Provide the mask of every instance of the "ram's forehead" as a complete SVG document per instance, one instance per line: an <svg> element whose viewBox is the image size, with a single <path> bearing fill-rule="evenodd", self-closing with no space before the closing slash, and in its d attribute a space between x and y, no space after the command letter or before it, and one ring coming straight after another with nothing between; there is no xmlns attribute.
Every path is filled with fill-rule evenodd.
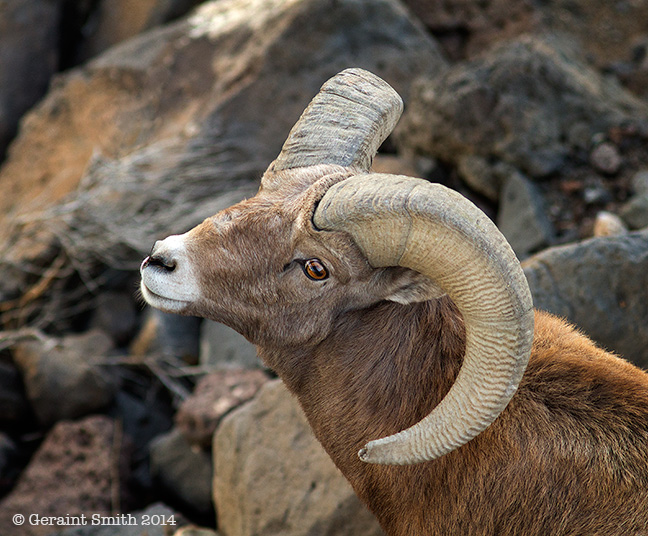
<svg viewBox="0 0 648 536"><path fill-rule="evenodd" d="M294 209L289 205L264 197L257 196L239 203L207 219L189 233L190 248L201 253L210 251L223 257L238 261L255 257L255 261L276 258L278 263L292 249L296 217Z"/></svg>

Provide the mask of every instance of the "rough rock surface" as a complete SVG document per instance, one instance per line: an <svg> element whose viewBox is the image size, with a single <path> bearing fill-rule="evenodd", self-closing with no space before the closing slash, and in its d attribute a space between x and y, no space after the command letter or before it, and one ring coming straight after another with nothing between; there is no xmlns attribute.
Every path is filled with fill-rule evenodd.
<svg viewBox="0 0 648 536"><path fill-rule="evenodd" d="M112 349L113 344L109 337L100 331L91 331L81 335L71 335L59 340L52 339L48 341L32 341L21 343L16 347L14 354L17 365L21 370L27 396L36 415L41 423L48 426L60 420L76 418L106 407L112 400L116 387L111 376L93 361L105 357L108 351Z"/></svg>
<svg viewBox="0 0 648 536"><path fill-rule="evenodd" d="M228 415L217 430L214 441L214 495L219 518L219 529L228 536L267 536L275 534L286 536L305 536L311 534L373 536L383 534L377 522L355 495L349 485L314 437L298 404L280 381L271 381L264 386L255 399ZM266 490L277 490L271 494Z"/></svg>
<svg viewBox="0 0 648 536"><path fill-rule="evenodd" d="M607 349L613 351L640 366L648 369L648 303L646 299L646 274L648 270L648 230L622 236L592 239L575 244L551 248L532 257L523 263L524 271L530 285L535 307L565 318L579 327L589 336Z"/></svg>
<svg viewBox="0 0 648 536"><path fill-rule="evenodd" d="M0 501L0 533L5 534L17 534L17 530L12 521L12 516L18 513L27 516L35 513L42 516L91 515L95 513L108 516L115 506L111 499L120 492L118 487L124 480L119 471L119 444L115 444L115 426L110 418L99 416L92 416L77 422L59 422L49 433L11 493ZM21 528L21 536L43 536L52 533L52 526L24 524Z"/></svg>
<svg viewBox="0 0 648 536"><path fill-rule="evenodd" d="M175 423L189 443L204 448L209 448L212 442L213 435L221 419L229 412L253 397L262 386L270 378L260 370L231 369L208 374L199 380L191 396L181 404L175 416Z"/></svg>
<svg viewBox="0 0 648 536"><path fill-rule="evenodd" d="M433 79L422 81L413 88L410 105L397 129L398 144L404 149L430 155L455 164L463 155L476 155L509 163L533 177L540 177L557 172L574 149L586 148L596 134L625 123L647 122L648 105L583 63L571 50L558 40L523 37L513 42L496 47L477 59L456 64Z"/></svg>

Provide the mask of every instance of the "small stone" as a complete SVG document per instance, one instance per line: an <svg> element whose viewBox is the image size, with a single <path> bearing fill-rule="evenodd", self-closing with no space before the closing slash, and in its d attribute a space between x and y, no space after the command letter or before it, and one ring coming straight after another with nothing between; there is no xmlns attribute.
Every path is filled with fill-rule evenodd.
<svg viewBox="0 0 648 536"><path fill-rule="evenodd" d="M593 234L595 237L618 236L623 235L628 233L628 230L625 224L621 218L615 214L606 211L602 211L597 214L594 225Z"/></svg>
<svg viewBox="0 0 648 536"><path fill-rule="evenodd" d="M613 175L618 172L622 164L622 158L616 146L609 142L602 142L595 147L590 154L590 162L595 169L607 175Z"/></svg>

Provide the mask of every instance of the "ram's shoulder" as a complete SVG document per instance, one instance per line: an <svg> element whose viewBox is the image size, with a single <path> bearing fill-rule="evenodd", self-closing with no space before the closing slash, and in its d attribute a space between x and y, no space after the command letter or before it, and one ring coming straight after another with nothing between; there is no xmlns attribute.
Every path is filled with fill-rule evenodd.
<svg viewBox="0 0 648 536"><path fill-rule="evenodd" d="M568 401L573 404L576 397L581 403L587 400L601 409L601 405L648 407L648 373L619 356L602 348L586 335L564 320L544 312L536 312L534 341L529 364L521 388L553 398L556 404L559 400ZM648 409L643 409L644 413L648 414Z"/></svg>

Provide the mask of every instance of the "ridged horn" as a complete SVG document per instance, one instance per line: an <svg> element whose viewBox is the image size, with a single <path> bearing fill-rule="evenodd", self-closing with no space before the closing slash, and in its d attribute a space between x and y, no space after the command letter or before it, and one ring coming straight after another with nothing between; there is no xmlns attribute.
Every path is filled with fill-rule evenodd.
<svg viewBox="0 0 648 536"><path fill-rule="evenodd" d="M373 174L356 175L332 186L323 197L314 214L313 222L319 229L349 232L373 267L403 266L417 271L431 278L453 299L464 319L466 331L466 347L464 361L454 385L437 407L418 423L396 434L369 442L358 454L365 462L402 465L432 460L459 448L487 428L504 409L515 392L528 362L533 336L533 311L531 294L517 258L499 230L477 207L459 194L440 185L414 178Z"/></svg>
<svg viewBox="0 0 648 536"><path fill-rule="evenodd" d="M403 110L403 103L398 93L380 78L365 70L354 68L342 71L324 84L319 92L313 99L291 131L273 166L274 171L278 171L321 164L335 164L345 167L368 171L371 166L372 160L379 147L393 129Z"/></svg>

